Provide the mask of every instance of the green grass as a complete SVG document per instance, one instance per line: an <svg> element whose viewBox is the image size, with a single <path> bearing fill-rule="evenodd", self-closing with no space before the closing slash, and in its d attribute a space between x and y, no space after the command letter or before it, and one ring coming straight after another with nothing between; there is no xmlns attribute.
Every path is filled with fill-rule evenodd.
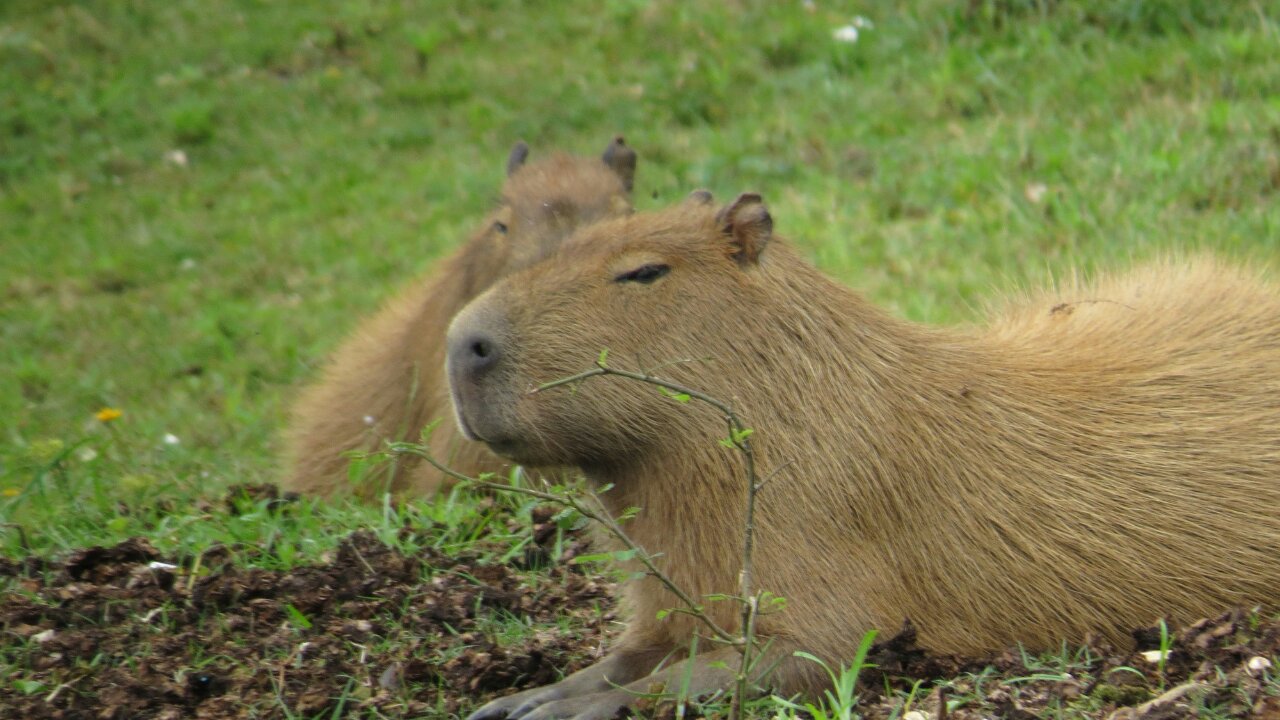
<svg viewBox="0 0 1280 720"><path fill-rule="evenodd" d="M0 553L16 557L147 535L163 549L196 554L212 543L290 543L289 563L313 559L353 527L382 527L392 536L402 513L435 513L465 529L483 521L447 501L396 508L308 505L300 518L208 510L230 483L274 481L279 431L292 395L361 315L460 241L493 200L509 144L524 137L539 154L554 148L595 153L618 131L640 152L637 205L658 208L704 186L724 199L749 188L764 193L780 229L826 270L908 317L931 322L971 322L985 298L1079 268L1091 269L1165 252L1207 248L1270 265L1280 254L1280 12L1271 3L1203 0L1013 0L695 4L668 0L608 0L584 9L530 2L263 2L259 0L86 3L9 0L0 6L0 494ZM833 31L866 17L857 43L837 42ZM94 418L103 406L125 413L107 424Z"/></svg>

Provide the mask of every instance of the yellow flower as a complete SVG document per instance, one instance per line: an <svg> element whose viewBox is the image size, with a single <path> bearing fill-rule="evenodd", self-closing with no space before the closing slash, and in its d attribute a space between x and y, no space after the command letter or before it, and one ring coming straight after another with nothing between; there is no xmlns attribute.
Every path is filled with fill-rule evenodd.
<svg viewBox="0 0 1280 720"><path fill-rule="evenodd" d="M0 490L0 494L4 497L14 497L18 496L21 492L20 488L8 487Z"/></svg>
<svg viewBox="0 0 1280 720"><path fill-rule="evenodd" d="M100 421L105 423L110 422L119 418L123 415L122 411L118 409L109 407L104 407L96 413L95 417Z"/></svg>

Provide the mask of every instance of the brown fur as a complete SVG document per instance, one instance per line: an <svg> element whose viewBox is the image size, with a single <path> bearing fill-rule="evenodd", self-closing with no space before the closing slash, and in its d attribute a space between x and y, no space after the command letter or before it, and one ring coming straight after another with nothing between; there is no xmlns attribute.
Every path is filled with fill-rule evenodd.
<svg viewBox="0 0 1280 720"><path fill-rule="evenodd" d="M465 304L502 277L548 256L576 227L631 211L629 196L636 158L618 137L602 158L581 158L558 154L526 166L527 147L519 143L511 154L501 204L469 240L425 277L414 281L378 313L364 321L333 355L318 382L306 389L297 402L287 436L286 489L324 496L346 491L373 498L385 492L428 494L445 480L433 467L403 457L353 486L348 477L349 451L378 449L387 440L416 440L426 424L444 418L431 436L430 447L435 456L468 475L499 470L506 464L480 444L463 439L449 420L448 389L443 374L445 333L449 320Z"/></svg>
<svg viewBox="0 0 1280 720"><path fill-rule="evenodd" d="M459 313L450 331L449 365L457 412L468 431L518 462L580 466L593 481L615 486L604 497L614 512L639 507L627 530L694 597L737 591L745 491L739 455L718 445L725 423L709 408L676 403L634 380L596 377L575 387L529 394L530 387L587 369L604 347L611 365L633 369L663 366L657 374L732 402L751 427L762 476L777 472L758 497L756 585L787 599L787 609L761 618L759 628L780 659L801 648L832 661L848 661L866 629L894 630L910 617L923 645L940 652L973 653L1014 645L1045 648L1095 632L1116 643L1160 616L1183 622L1236 604L1280 601L1280 293L1255 274L1206 257L1164 262L1087 284L1071 284L1024 299L980 328L965 331L924 327L892 317L815 270L779 239L759 197L745 196L718 214L702 202L596 225L566 242L554 258L507 279ZM653 579L641 579L626 588L633 619L607 660L557 684L494 702L474 717L493 718L541 705L530 717L603 716L628 700L608 684L680 679L681 666L649 676L658 658L683 654L698 626L686 615L655 616L677 601ZM784 693L815 691L824 680L812 663L788 659L771 679ZM695 664L694 687L723 685L727 674L709 661L734 657L720 648ZM616 279L643 265L668 265L669 273L647 284ZM722 626L736 626L736 607L712 602L710 611ZM471 357L479 339L489 356L482 364Z"/></svg>

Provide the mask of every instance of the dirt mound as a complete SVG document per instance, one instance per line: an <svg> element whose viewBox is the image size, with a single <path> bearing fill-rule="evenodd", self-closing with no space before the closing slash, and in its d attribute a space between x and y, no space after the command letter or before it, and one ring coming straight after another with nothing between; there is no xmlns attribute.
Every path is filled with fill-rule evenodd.
<svg viewBox="0 0 1280 720"><path fill-rule="evenodd" d="M457 711L478 697L518 685L542 685L598 656L610 614L612 585L562 561L534 575L480 562L475 554L449 558L430 550L410 557L384 544L367 530L350 534L326 563L283 571L241 567L228 561L232 554L217 548L194 561L163 557L144 539L132 539L110 548L95 547L75 552L61 563L0 561L0 574L15 581L20 591L7 594L0 604L5 653L29 671L20 685L0 684L0 718L199 718L337 716L363 708L398 717ZM536 626L572 618L578 633L535 633L516 650L497 647L494 611Z"/></svg>

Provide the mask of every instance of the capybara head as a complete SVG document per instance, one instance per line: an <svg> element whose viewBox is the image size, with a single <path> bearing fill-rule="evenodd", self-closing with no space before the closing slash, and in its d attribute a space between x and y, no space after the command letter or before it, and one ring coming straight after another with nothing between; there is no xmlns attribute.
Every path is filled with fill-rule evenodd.
<svg viewBox="0 0 1280 720"><path fill-rule="evenodd" d="M537 162L529 162L529 147L521 141L513 148L507 162L507 179L502 189L500 206L488 217L484 227L468 248L466 288L474 296L500 278L535 263L553 252L564 239L577 228L600 220L631 212L630 199L637 159L620 135L606 148L599 163L564 154L556 154Z"/></svg>
<svg viewBox="0 0 1280 720"><path fill-rule="evenodd" d="M717 212L708 193L698 192L676 208L604 222L576 234L548 261L509 277L460 312L449 330L448 368L457 419L463 432L518 462L594 467L633 457L671 430L672 423L689 423L689 412L638 383L603 378L568 391L531 392L540 385L588 369L603 349L621 367L653 369L662 364L664 377L681 379L715 391L715 377L736 371L733 357L746 353L754 361L768 352L758 328L747 327L768 277L768 245L772 235L772 220L758 194L744 194Z"/></svg>

